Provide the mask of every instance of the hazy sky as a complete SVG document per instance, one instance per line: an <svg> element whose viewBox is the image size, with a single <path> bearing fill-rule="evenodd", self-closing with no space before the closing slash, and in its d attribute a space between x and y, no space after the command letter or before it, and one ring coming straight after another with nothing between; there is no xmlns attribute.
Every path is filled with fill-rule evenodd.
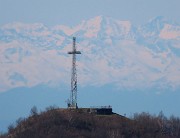
<svg viewBox="0 0 180 138"><path fill-rule="evenodd" d="M6 23L18 21L27 23L31 23L40 22L46 25L51 26L58 25L56 24L74 25L78 24L81 20L88 19L98 15L108 16L122 20L130 20L134 24L141 24L145 22L151 18L158 16L164 16L169 19L180 23L180 10L179 6L180 4L180 0L0 0L0 25L6 24Z"/></svg>

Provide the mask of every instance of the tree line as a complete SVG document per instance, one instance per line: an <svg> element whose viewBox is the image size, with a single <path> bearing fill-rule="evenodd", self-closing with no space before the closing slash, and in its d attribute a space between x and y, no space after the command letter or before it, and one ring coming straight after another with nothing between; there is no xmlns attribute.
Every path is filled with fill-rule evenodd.
<svg viewBox="0 0 180 138"><path fill-rule="evenodd" d="M30 114L28 118L18 118L14 124L9 125L7 133L0 134L0 138L70 138L68 137L75 138L82 138L80 137L87 138L180 138L180 118L178 117L172 116L168 118L161 112L157 115L153 115L144 112L140 113L135 113L132 117L128 118L117 114L109 115L97 115L83 112L82 110L75 110L61 109L57 107L53 106L48 107L45 111L38 112L38 110L35 106L30 110Z"/></svg>

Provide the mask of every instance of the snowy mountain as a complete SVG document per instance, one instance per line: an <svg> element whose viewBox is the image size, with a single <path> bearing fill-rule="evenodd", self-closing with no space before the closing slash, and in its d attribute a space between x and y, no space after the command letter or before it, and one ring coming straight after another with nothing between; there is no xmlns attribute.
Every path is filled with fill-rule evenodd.
<svg viewBox="0 0 180 138"><path fill-rule="evenodd" d="M84 86L91 85L100 86L108 84L112 84L116 85L118 89L137 90L154 89L158 91L162 91L167 90L176 91L180 89L180 25L169 21L162 17L158 17L151 20L146 24L139 26L134 26L131 22L116 20L108 17L98 16L86 21L82 21L79 25L72 27L60 25L52 27L48 27L40 23L28 24L15 22L0 27L0 62L1 66L0 71L0 92L6 91L18 87L31 87L44 84L53 87L60 87L64 84L69 84L70 77L71 57L66 53L71 50L72 44L72 36L77 36L77 47L82 53L82 55L78 56L78 73L79 85Z"/></svg>

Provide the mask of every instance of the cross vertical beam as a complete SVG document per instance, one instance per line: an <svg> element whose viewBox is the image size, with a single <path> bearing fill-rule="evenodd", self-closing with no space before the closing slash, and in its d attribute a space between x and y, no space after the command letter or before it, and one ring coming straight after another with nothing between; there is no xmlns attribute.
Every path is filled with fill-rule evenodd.
<svg viewBox="0 0 180 138"><path fill-rule="evenodd" d="M76 54L81 54L81 53L80 51L76 51L76 37L73 37L73 46L72 51L68 52L68 54L72 54L72 63L71 78L71 88L70 99L68 101L68 108L78 108L77 103L77 78L76 63Z"/></svg>

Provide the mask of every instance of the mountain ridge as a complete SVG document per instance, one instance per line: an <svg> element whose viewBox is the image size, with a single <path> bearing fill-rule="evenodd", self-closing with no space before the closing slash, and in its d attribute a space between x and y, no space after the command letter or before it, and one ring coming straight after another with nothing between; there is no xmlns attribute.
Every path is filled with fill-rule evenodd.
<svg viewBox="0 0 180 138"><path fill-rule="evenodd" d="M83 52L82 57L78 59L79 80L80 84L84 86L88 84L97 85L104 85L115 82L118 85L127 88L157 87L157 89L161 89L162 85L168 86L168 89L180 89L180 80L178 77L180 66L180 27L178 24L174 24L161 17L155 18L144 25L136 27L128 21L121 21L108 17L98 16L87 21L83 21L78 25L71 28L66 26L66 27L59 26L51 27L47 27L40 23L29 24L19 23L14 23L0 27L0 42L1 52L0 50L1 68L0 91L5 91L13 88L26 86L29 87L35 86L39 84L48 84L49 81L53 84L64 82L65 84L68 80L71 58L66 55L67 52L71 50L72 40L72 36L77 36L77 48Z"/></svg>

